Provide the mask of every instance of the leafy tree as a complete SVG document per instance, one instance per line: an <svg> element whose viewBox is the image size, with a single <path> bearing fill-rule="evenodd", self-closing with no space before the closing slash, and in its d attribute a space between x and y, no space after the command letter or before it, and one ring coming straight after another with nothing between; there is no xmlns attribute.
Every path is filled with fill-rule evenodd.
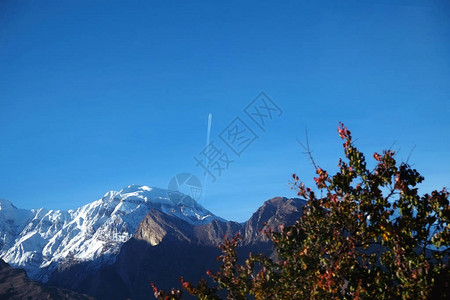
<svg viewBox="0 0 450 300"><path fill-rule="evenodd" d="M211 288L204 279L195 286L181 279L183 288L190 294L202 299L220 299L218 292L230 299L410 299L449 298L448 287L450 276L448 260L450 238L449 223L450 212L449 195L446 189L419 196L417 185L425 179L406 163L397 164L392 149L372 155L377 164L373 170L368 169L365 156L353 145L351 132L341 123L338 128L339 135L344 141L345 160L339 160L339 170L333 177L320 167L316 167L317 178L314 178L320 197L310 188L306 187L294 173L293 178L298 194L308 200L300 220L292 226L281 226L276 232L266 227L264 233L271 238L277 253L277 259L251 254L244 264L239 266L236 251L241 236L225 240L221 247L223 254L218 258L222 262L218 273L207 272L217 285ZM162 299L181 299L181 291L177 290L170 292L160 291L155 287L155 297Z"/></svg>

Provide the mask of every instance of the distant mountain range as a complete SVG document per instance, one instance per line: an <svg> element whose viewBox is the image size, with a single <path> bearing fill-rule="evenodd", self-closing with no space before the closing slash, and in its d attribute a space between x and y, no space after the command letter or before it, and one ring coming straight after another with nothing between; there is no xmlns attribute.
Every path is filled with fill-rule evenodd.
<svg viewBox="0 0 450 300"><path fill-rule="evenodd" d="M184 194L145 186L131 185L118 192L114 191L106 193L103 198L74 210L67 211L28 210L18 209L6 200L0 200L0 257L13 267L25 269L29 277L36 281L70 289L93 296L99 299L147 299L152 296L150 280L162 288L168 288L179 285L178 279L182 275L189 280L195 281L205 276L205 269L217 269L216 257L220 254L216 246L223 241L224 236L231 236L239 232L243 237L242 246L239 253L244 257L250 252L263 252L270 256L273 251L267 239L259 232L264 223L273 228L277 228L281 224L291 224L299 219L305 201L298 199L274 198L265 202L248 221L242 224L225 220L213 214Z"/></svg>

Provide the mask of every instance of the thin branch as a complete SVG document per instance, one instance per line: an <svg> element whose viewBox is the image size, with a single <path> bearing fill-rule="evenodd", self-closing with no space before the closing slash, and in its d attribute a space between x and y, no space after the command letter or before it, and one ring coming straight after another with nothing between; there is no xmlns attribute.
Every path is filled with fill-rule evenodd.
<svg viewBox="0 0 450 300"><path fill-rule="evenodd" d="M387 201L388 201L391 196L395 194L395 188L389 187L390 191L390 193L384 198L386 202Z"/></svg>
<svg viewBox="0 0 450 300"><path fill-rule="evenodd" d="M416 145L414 145L409 154L406 161L406 164L408 164L408 162L412 154L416 147Z"/></svg>
<svg viewBox="0 0 450 300"><path fill-rule="evenodd" d="M390 151L392 148L396 143L396 141L394 141L389 148Z"/></svg>
<svg viewBox="0 0 450 300"><path fill-rule="evenodd" d="M301 143L299 139L296 139L297 141L302 147L305 151L304 154L308 155L308 156L314 167L317 171L317 166L314 159L312 155L312 152L309 145L309 142L307 128L305 128L306 143L306 147L305 145Z"/></svg>

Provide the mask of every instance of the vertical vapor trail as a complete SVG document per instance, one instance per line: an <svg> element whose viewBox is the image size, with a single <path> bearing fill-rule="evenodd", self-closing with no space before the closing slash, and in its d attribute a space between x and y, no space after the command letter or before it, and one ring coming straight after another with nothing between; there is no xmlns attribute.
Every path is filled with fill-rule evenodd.
<svg viewBox="0 0 450 300"><path fill-rule="evenodd" d="M206 144L206 146L207 148L210 142L210 137L212 121L212 115L213 114L209 113L208 118L207 135ZM207 176L207 172L205 172L205 174L203 186L202 191L203 189L203 203L205 202L206 198L206 188ZM208 166L209 168L209 165Z"/></svg>
<svg viewBox="0 0 450 300"><path fill-rule="evenodd" d="M211 127L212 119L212 115L210 112L208 116L208 121L207 136L206 146L210 145L209 144L210 136Z"/></svg>

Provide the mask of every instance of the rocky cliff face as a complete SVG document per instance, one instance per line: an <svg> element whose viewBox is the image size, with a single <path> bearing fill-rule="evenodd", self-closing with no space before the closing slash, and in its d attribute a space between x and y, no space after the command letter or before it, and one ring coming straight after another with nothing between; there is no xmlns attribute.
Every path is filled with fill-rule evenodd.
<svg viewBox="0 0 450 300"><path fill-rule="evenodd" d="M244 225L244 244L248 245L258 242L264 242L268 241L267 236L260 234L260 229L264 227L264 224L275 230L281 225L292 225L298 220L301 214L303 205L307 202L299 199L291 199L280 197L276 197L265 202L252 216Z"/></svg>
<svg viewBox="0 0 450 300"><path fill-rule="evenodd" d="M175 217L166 214L157 210L150 210L139 225L133 237L137 240L143 241L154 247L159 244L165 239L170 239L176 242L192 242L193 234L193 227L185 221Z"/></svg>

